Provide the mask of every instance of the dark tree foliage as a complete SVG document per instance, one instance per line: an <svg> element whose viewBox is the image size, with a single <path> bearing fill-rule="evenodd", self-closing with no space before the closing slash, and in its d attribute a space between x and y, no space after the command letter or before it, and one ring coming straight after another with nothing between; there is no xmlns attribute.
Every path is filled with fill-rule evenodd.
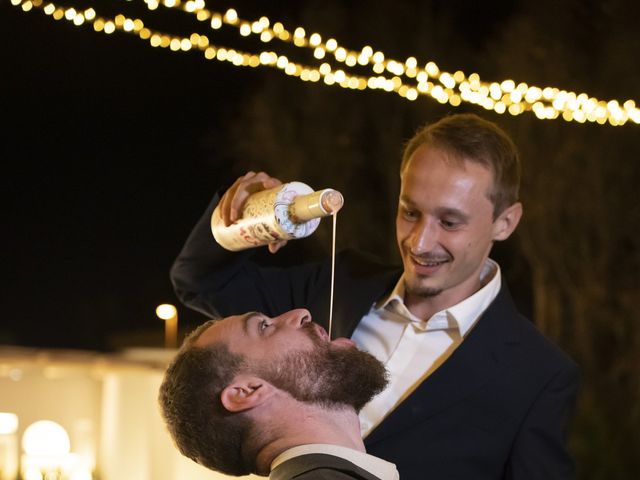
<svg viewBox="0 0 640 480"><path fill-rule="evenodd" d="M637 187L640 181L638 127L631 125L619 128L537 121L531 117L511 120L512 131L525 159L523 198L526 206L526 216L518 236L519 243L531 267L535 320L539 327L571 353L583 369L583 387L572 437L581 478L633 478L640 465L637 453L640 448L640 330L637 323L640 300L640 228L640 205L637 200ZM503 48L496 47L492 56L497 74L525 78L547 85L555 83L578 92L586 91L601 98L639 98L640 92L630 61L640 50L640 40L631 27L639 18L640 8L635 4L616 0L604 2L558 2L544 1L526 5L505 27Z"/></svg>

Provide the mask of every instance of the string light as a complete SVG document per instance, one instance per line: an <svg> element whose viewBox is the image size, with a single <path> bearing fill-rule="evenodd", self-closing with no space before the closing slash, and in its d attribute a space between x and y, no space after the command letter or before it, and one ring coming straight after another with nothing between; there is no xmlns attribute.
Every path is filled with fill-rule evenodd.
<svg viewBox="0 0 640 480"><path fill-rule="evenodd" d="M414 56L400 61L389 57L367 45L358 51L346 48L332 38L325 39L317 32L309 33L302 27L288 29L280 22L273 23L265 16L255 21L244 20L233 7L223 12L207 10L204 0L143 0L147 8L153 11L161 6L171 9L178 9L195 16L197 20L206 24L213 33L225 26L236 28L241 37L257 36L265 45L277 41L287 43L297 48L310 49L314 59L323 62L318 66L302 65L273 50L251 53L212 44L206 34L196 33L184 37L147 28L142 19L129 18L120 13L111 19L98 15L93 8L85 9L68 8L40 0L11 0L11 4L27 12L37 8L56 20L66 20L77 26L92 24L94 31L109 34L119 31L137 36L153 47L167 48L175 52L201 51L206 60L229 62L236 66L251 67L268 66L307 82L319 82L356 90L374 89L393 92L410 101L415 101L421 96L428 96L440 103L457 107L464 101L501 114L519 115L530 111L540 120L558 118L579 123L592 122L616 126L631 122L640 125L640 112L634 100L627 100L621 103L616 100L601 100L584 93L579 94L553 87L538 87L509 79L498 82L486 82L476 73L466 74L459 70L453 73L441 70L435 62L430 61L421 66ZM351 73L354 68L369 68L373 73L369 76ZM332 66L327 59L342 65L339 69Z"/></svg>

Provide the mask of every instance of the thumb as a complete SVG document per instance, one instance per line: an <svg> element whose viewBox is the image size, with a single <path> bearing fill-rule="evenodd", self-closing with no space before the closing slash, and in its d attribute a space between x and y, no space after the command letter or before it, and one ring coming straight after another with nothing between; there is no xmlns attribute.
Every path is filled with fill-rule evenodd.
<svg viewBox="0 0 640 480"><path fill-rule="evenodd" d="M268 248L270 252L270 253L275 254L279 249L283 247L287 244L287 240L281 240L281 241L270 243L268 244Z"/></svg>

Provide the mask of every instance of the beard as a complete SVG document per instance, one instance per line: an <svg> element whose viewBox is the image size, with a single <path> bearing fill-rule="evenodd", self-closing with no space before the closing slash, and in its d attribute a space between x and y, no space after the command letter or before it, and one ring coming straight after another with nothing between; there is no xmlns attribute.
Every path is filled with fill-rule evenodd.
<svg viewBox="0 0 640 480"><path fill-rule="evenodd" d="M270 365L257 367L256 373L276 387L287 392L299 401L316 404L323 407L352 406L358 413L365 404L387 386L387 373L383 364L370 354L351 347L337 347L319 338L311 327L311 323L304 327L314 342L313 351L297 351L276 357Z"/></svg>
<svg viewBox="0 0 640 480"><path fill-rule="evenodd" d="M439 295L443 292L443 287L436 287L424 284L430 280L428 276L418 274L417 272L407 273L407 270L411 271L410 267L406 267L404 277L405 292L420 298L431 298ZM447 263L453 261L452 255L447 252L426 252L419 255L415 254L409 255L409 247L401 245L401 252L403 256L403 262L406 264L412 262L411 258L418 260L426 264L431 263Z"/></svg>
<svg viewBox="0 0 640 480"><path fill-rule="evenodd" d="M419 276L411 281L405 278L404 282L405 286L405 292L420 298L432 298L437 296L442 293L443 289L439 288L426 286L421 284L419 279L423 278Z"/></svg>

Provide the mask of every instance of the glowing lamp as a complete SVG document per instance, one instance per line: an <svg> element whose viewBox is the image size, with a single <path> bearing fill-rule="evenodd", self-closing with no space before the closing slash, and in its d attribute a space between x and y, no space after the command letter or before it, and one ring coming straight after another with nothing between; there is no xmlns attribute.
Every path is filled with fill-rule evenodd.
<svg viewBox="0 0 640 480"><path fill-rule="evenodd" d="M160 304L156 309L156 314L160 319L167 320L177 315L177 311L174 305L168 304Z"/></svg>
<svg viewBox="0 0 640 480"><path fill-rule="evenodd" d="M13 413L0 412L0 435L10 435L16 433L19 424L17 415Z"/></svg>
<svg viewBox="0 0 640 480"><path fill-rule="evenodd" d="M71 453L69 436L65 429L57 423L49 420L41 420L32 424L25 430L22 440L22 447L24 451L21 462L22 476L25 480L47 480L51 478L62 478L72 480L88 480L92 478L91 468L86 458L76 453Z"/></svg>
<svg viewBox="0 0 640 480"><path fill-rule="evenodd" d="M17 437L16 433L19 425L17 414L6 412L0 412L0 479L15 479L18 475L18 456Z"/></svg>
<svg viewBox="0 0 640 480"><path fill-rule="evenodd" d="M161 304L156 309L156 315L161 319L165 321L165 347L170 348L175 348L177 345L177 326L178 316L176 306L169 304Z"/></svg>
<svg viewBox="0 0 640 480"><path fill-rule="evenodd" d="M57 423L49 420L39 420L27 427L23 435L22 442L22 447L26 454L33 456L61 456L70 453L70 443L69 436L65 429Z"/></svg>

